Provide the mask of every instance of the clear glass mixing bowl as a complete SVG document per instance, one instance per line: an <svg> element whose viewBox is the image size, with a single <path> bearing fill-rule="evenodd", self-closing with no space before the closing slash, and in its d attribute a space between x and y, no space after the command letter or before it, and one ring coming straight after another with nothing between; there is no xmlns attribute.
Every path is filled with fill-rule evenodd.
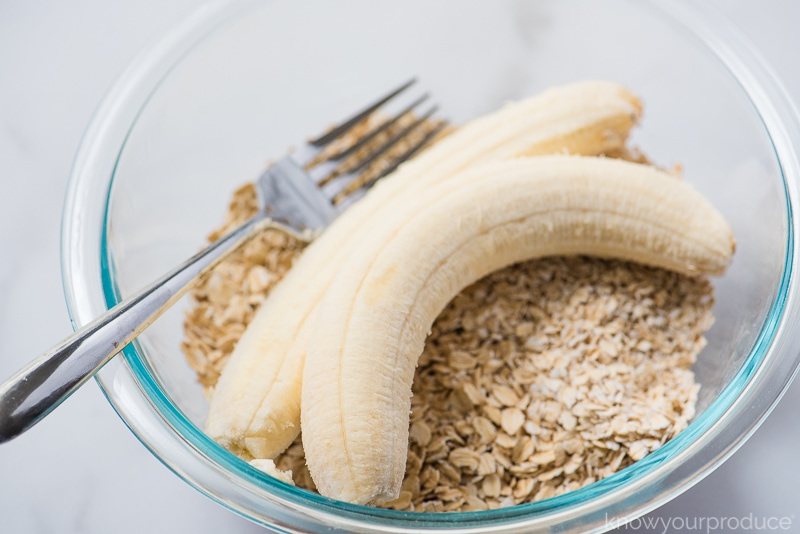
<svg viewBox="0 0 800 534"><path fill-rule="evenodd" d="M204 236L221 221L232 190L257 176L267 160L282 155L289 144L317 131L324 122L346 115L399 81L416 75L443 106L445 113L455 124L553 85L590 77L620 81L645 100L645 118L633 141L659 164L682 163L686 177L731 220L739 246L730 272L716 281L716 321L694 371L702 385L698 414L688 429L642 461L584 489L535 503L493 511L440 514L395 512L341 503L279 483L220 448L200 431L207 406L179 348L183 302L172 309L99 373L99 383L126 424L163 463L198 490L244 516L283 531L408 532L447 530L466 532L585 532L605 529L607 517L637 517L678 494L723 462L761 422L789 383L798 363L797 302L796 257L800 130L794 108L771 72L731 26L708 9L685 1L584 0L562 1L342 1L227 1L209 4L132 64L106 98L86 134L75 163L64 212L63 270L67 301L74 323L79 326L191 255L204 243Z"/></svg>

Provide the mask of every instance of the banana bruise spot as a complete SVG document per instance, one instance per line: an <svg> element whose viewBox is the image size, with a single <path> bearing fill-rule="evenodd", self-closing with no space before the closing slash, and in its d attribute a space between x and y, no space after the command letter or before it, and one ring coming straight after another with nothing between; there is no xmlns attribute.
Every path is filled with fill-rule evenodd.
<svg viewBox="0 0 800 534"><path fill-rule="evenodd" d="M316 486L324 496L361 504L398 497L406 462L411 388L414 370L433 321L450 300L465 287L493 271L514 263L541 256L581 254L629 260L691 274L722 274L731 260L735 245L731 229L721 214L686 182L648 166L610 159L570 156L541 156L488 164L459 175L459 188L442 184L384 215L344 265L323 299L303 378L301 413L306 460Z"/></svg>
<svg viewBox="0 0 800 534"><path fill-rule="evenodd" d="M622 148L629 133L641 114L641 106L637 98L618 84L601 81L588 81L550 89L538 96L505 106L498 111L471 121L385 178L327 228L322 237L311 244L258 310L223 371L211 400L205 432L221 445L244 458L273 458L289 446L300 431L302 375L308 347L315 334L316 314L323 297L339 271L387 207L415 198L422 192L473 166L528 155L550 154L559 152L592 155Z"/></svg>

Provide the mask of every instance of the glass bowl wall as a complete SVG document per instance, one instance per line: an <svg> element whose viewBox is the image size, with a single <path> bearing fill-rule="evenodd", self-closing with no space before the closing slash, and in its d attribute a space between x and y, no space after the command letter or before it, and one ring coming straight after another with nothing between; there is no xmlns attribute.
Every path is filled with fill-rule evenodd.
<svg viewBox="0 0 800 534"><path fill-rule="evenodd" d="M117 411L148 448L181 477L221 503L257 521L287 529L316 529L325 524L347 531L458 529L534 531L559 526L564 532L603 528L603 517L632 517L651 509L697 480L726 457L756 426L788 382L797 362L797 340L784 326L795 313L794 280L797 122L778 84L731 28L686 2L568 1L310 2L287 1L221 2L205 8L132 66L101 107L79 153L65 209L64 271L68 302L75 322L81 324L193 254L222 219L232 190L258 176L267 161L404 80L416 76L456 124L554 85L590 78L620 81L643 99L646 115L631 139L657 164L682 164L687 179L714 203L732 223L739 247L727 275L716 280L716 321L694 371L702 386L696 420L679 437L634 466L582 490L537 503L499 511L441 515L402 513L343 504L279 484L221 449L200 432L208 406L179 348L185 302L178 303L100 373L100 382Z"/></svg>

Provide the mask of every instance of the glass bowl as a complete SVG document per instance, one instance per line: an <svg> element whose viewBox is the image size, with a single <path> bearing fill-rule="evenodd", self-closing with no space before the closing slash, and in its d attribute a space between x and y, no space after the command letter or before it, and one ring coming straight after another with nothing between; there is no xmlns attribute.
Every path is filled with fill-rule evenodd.
<svg viewBox="0 0 800 534"><path fill-rule="evenodd" d="M441 514L401 512L345 504L282 484L225 451L201 433L207 403L179 348L185 302L179 302L98 374L101 387L125 423L162 462L195 488L241 515L281 531L414 532L449 530L463 532L579 532L605 530L610 518L634 518L662 504L701 479L723 461L754 431L791 381L800 356L800 337L790 326L797 323L796 248L800 133L796 112L776 78L738 33L714 12L686 1L473 1L280 1L224 1L207 5L131 65L100 106L77 155L65 204L62 251L66 297L74 324L81 325L185 259L204 244L204 236L222 221L230 193L239 185L255 178L268 160L284 154L288 143L320 130L320 121L344 116L397 82L416 75L443 106L446 116L456 124L553 85L592 77L621 82L643 98L646 116L632 138L656 163L682 163L686 178L715 204L731 222L739 245L729 273L716 280L716 320L694 370L702 386L697 415L685 431L646 458L608 478L562 496L500 510Z"/></svg>

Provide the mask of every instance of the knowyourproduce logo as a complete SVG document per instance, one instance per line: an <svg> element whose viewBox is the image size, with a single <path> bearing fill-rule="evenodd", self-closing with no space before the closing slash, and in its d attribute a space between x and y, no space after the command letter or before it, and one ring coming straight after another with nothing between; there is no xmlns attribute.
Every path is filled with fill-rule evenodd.
<svg viewBox="0 0 800 534"><path fill-rule="evenodd" d="M756 516L751 513L745 516L740 516L650 517L633 518L627 517L610 517L606 514L606 530L617 529L622 532L651 532L665 534L676 532L703 532L707 534L713 532L754 532L787 531L792 528L794 516Z"/></svg>

